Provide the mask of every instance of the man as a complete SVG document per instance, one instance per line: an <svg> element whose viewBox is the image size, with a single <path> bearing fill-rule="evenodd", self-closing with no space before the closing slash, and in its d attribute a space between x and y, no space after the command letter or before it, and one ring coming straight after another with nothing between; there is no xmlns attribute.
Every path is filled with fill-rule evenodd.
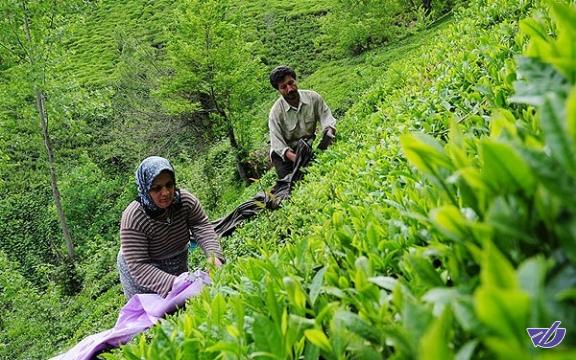
<svg viewBox="0 0 576 360"><path fill-rule="evenodd" d="M299 139L314 139L317 125L319 121L323 137L318 147L322 150L326 149L335 137L335 129L336 121L327 105L319 94L310 90L298 90L297 77L293 69L286 66L278 66L270 74L270 83L281 95L272 107L269 116L269 126L271 147L270 156L273 165L280 179L291 173L296 159L295 149Z"/></svg>

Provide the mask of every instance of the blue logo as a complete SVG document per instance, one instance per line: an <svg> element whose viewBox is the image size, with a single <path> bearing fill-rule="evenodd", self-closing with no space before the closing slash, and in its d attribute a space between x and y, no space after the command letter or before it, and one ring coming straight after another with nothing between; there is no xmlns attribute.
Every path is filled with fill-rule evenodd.
<svg viewBox="0 0 576 360"><path fill-rule="evenodd" d="M566 328L560 328L561 321L555 321L550 328L528 328L526 329L530 337L532 342L535 347L548 348L552 348L560 344L563 340L565 336L566 332Z"/></svg>

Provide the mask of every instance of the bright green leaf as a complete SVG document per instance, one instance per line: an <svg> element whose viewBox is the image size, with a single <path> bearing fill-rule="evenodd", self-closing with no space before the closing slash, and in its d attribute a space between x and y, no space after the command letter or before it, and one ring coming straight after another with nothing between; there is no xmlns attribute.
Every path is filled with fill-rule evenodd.
<svg viewBox="0 0 576 360"><path fill-rule="evenodd" d="M509 100L513 102L521 103L539 106L544 103L544 97L550 93L567 93L569 89L569 85L565 78L551 65L534 58L520 57L517 59L518 65L517 71L518 75L518 80L514 82L515 93Z"/></svg>
<svg viewBox="0 0 576 360"><path fill-rule="evenodd" d="M343 327L354 333L359 336L371 342L376 344L380 342L380 334L375 329L373 325L364 320L358 315L346 310L340 309L335 314L333 319L336 327Z"/></svg>
<svg viewBox="0 0 576 360"><path fill-rule="evenodd" d="M214 322L216 325L220 325L224 319L224 315L226 311L226 302L224 298L221 293L217 293L217 294L214 298L211 304L212 318Z"/></svg>
<svg viewBox="0 0 576 360"><path fill-rule="evenodd" d="M464 241L469 239L470 232L468 231L467 221L461 213L459 209L451 205L447 205L442 207L431 210L430 216L435 226L444 234L455 241Z"/></svg>
<svg viewBox="0 0 576 360"><path fill-rule="evenodd" d="M571 140L573 144L576 144L576 87L573 87L571 92L566 101L566 112L567 128L570 135Z"/></svg>
<svg viewBox="0 0 576 360"><path fill-rule="evenodd" d="M504 289L517 289L519 286L515 271L510 263L490 240L486 240L482 255L481 272L480 276L482 285L485 287L494 287Z"/></svg>
<svg viewBox="0 0 576 360"><path fill-rule="evenodd" d="M304 331L306 337L312 344L329 353L332 351L332 347L328 339L322 330L318 329L309 329Z"/></svg>
<svg viewBox="0 0 576 360"><path fill-rule="evenodd" d="M576 154L572 140L567 134L567 125L564 120L566 115L562 99L555 94L548 94L545 98L541 111L541 124L545 137L547 146L549 146L553 157L557 159L564 166L566 170L572 174L576 174Z"/></svg>
<svg viewBox="0 0 576 360"><path fill-rule="evenodd" d="M420 359L449 359L453 358L453 354L451 350L450 341L452 336L451 333L451 315L450 311L446 309L442 314L442 315L434 320L428 329L421 338L419 349Z"/></svg>
<svg viewBox="0 0 576 360"><path fill-rule="evenodd" d="M496 333L513 343L524 343L526 334L525 330L527 325L528 316L530 309L530 299L528 294L518 289L506 289L482 286L474 293L475 310L480 321L489 327Z"/></svg>
<svg viewBox="0 0 576 360"><path fill-rule="evenodd" d="M371 277L367 280L379 286L380 287L389 291L393 291L397 283L397 279L393 278L394 277L382 276L378 276L374 277Z"/></svg>
<svg viewBox="0 0 576 360"><path fill-rule="evenodd" d="M321 268L315 275L310 285L309 295L311 304L313 306L320 292L323 282L324 275L327 270L327 269L326 265L325 267Z"/></svg>
<svg viewBox="0 0 576 360"><path fill-rule="evenodd" d="M472 357L477 346L479 342L478 340L470 340L462 346L456 354L455 356L455 360L468 360L472 359Z"/></svg>
<svg viewBox="0 0 576 360"><path fill-rule="evenodd" d="M493 191L501 192L510 191L515 191L518 189L522 189L530 194L534 191L535 184L535 180L531 170L525 161L515 149L511 145L497 141L485 139L480 142L480 155L482 166L482 175L485 182L491 184Z"/></svg>
<svg viewBox="0 0 576 360"><path fill-rule="evenodd" d="M424 134L405 134L400 137L400 141L406 157L412 165L413 165L419 170L427 174L436 175L440 167L441 168L451 168L451 161L445 153L443 147L433 138Z"/></svg>

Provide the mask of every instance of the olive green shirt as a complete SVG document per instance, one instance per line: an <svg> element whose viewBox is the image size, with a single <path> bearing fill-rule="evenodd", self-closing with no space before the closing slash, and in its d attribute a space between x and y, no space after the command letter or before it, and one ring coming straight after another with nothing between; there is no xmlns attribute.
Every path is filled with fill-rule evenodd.
<svg viewBox="0 0 576 360"><path fill-rule="evenodd" d="M336 121L327 105L319 94L310 90L299 90L300 98L300 102L298 108L292 107L282 96L277 100L272 107L269 116L270 143L271 143L270 156L274 152L280 156L285 160L285 152L289 149L295 149L300 138L312 136L316 130L317 123L319 120L323 132L328 126L335 129Z"/></svg>

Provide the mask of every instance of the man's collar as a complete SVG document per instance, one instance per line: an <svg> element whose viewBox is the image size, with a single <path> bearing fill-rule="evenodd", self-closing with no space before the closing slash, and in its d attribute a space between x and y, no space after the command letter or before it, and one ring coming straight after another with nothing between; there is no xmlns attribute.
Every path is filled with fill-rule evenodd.
<svg viewBox="0 0 576 360"><path fill-rule="evenodd" d="M283 104L284 111L287 112L292 108L296 111L300 110L302 104L307 104L307 106L310 102L310 100L306 94L299 90L298 91L300 96L299 97L299 103L298 108L295 108L290 105L282 96L280 97Z"/></svg>

